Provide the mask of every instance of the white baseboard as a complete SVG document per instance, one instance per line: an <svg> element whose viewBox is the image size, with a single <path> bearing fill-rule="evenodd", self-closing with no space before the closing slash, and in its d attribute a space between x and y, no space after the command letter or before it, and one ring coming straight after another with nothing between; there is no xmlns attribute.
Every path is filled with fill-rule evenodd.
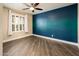
<svg viewBox="0 0 79 59"><path fill-rule="evenodd" d="M16 38L5 40L4 39L3 43L11 41L22 38L27 37L32 35L35 36L43 38L52 40L64 43L73 45L78 46L78 44L76 43L71 42L58 39L48 37L39 35L33 34L28 34L30 35L21 36Z"/></svg>
<svg viewBox="0 0 79 59"><path fill-rule="evenodd" d="M71 42L58 39L48 37L39 35L33 34L35 36L43 38L52 40L64 43L73 45L78 46L78 44L76 43Z"/></svg>
<svg viewBox="0 0 79 59"><path fill-rule="evenodd" d="M23 36L22 36L15 38L10 39L6 40L3 40L3 43L11 41L22 38L27 37L33 35L31 34Z"/></svg>

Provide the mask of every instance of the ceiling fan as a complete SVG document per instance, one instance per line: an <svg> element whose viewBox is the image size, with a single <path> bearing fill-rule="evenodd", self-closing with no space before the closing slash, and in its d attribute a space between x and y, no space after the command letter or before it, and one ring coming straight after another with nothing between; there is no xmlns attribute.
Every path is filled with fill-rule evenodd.
<svg viewBox="0 0 79 59"><path fill-rule="evenodd" d="M24 8L21 10L27 10L28 9L32 11L33 12L36 10L44 10L42 8L38 8L36 7L40 4L38 3L31 3L31 5L29 5L25 3L23 4L25 5L29 8Z"/></svg>

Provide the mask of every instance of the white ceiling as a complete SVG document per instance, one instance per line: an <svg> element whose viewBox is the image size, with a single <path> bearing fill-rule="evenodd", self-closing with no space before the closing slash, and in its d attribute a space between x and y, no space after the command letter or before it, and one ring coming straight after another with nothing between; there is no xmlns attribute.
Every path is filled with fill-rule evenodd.
<svg viewBox="0 0 79 59"><path fill-rule="evenodd" d="M36 9L34 13L29 10L29 9L24 11L24 10L21 9L26 8L28 7L26 6L22 3L4 3L3 5L6 7L13 9L19 10L23 12L26 12L32 14L36 14L44 12L58 8L70 5L74 4L72 3L41 3L36 7L39 7L43 9L42 11L37 10ZM31 4L29 3L28 3L29 5Z"/></svg>

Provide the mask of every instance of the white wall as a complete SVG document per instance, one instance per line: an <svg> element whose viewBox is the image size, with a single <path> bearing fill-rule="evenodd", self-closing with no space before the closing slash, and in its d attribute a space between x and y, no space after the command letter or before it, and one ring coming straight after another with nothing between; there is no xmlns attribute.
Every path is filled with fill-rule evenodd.
<svg viewBox="0 0 79 59"><path fill-rule="evenodd" d="M2 20L3 16L2 18L3 14L2 12L3 12L2 4L0 4L0 55L2 55L3 51L2 52L3 48L3 45L2 47L3 43L2 42L3 36L2 33L3 35L2 30Z"/></svg>

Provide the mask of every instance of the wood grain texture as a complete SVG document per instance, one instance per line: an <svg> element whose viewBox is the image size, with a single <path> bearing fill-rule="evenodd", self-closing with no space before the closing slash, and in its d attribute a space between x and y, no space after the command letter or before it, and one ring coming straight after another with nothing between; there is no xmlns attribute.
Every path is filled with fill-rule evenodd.
<svg viewBox="0 0 79 59"><path fill-rule="evenodd" d="M3 55L6 56L79 56L79 51L78 47L72 45L66 44L59 42L54 41L52 40L48 40L46 39L33 36L29 36L31 37L28 37L17 40L9 42L3 44Z"/></svg>

